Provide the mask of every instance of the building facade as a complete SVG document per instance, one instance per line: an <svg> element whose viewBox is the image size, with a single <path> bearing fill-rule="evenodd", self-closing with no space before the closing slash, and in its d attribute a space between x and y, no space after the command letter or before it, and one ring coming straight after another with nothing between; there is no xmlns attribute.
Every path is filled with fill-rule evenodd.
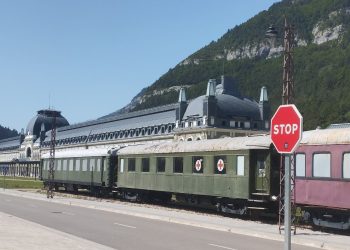
<svg viewBox="0 0 350 250"><path fill-rule="evenodd" d="M247 136L253 134L265 133L269 131L270 117L270 107L265 86L261 89L259 102L242 96L239 92L235 80L229 77L222 76L218 83L214 78L208 81L206 94L189 101L186 98L185 88L180 89L178 102L173 104L161 106L150 109L116 115L112 114L95 120L72 125L63 117L59 111L49 110L40 110L36 116L32 118L27 127L26 132L22 131L20 136L7 139L0 141L0 173L5 171L8 164L21 163L25 164L38 163L41 155L50 151L51 135L51 130L54 116L56 116L56 139L55 143L56 151L65 151L74 149L103 148L111 149L133 144L148 143L174 140L179 141L202 140L225 137Z"/></svg>

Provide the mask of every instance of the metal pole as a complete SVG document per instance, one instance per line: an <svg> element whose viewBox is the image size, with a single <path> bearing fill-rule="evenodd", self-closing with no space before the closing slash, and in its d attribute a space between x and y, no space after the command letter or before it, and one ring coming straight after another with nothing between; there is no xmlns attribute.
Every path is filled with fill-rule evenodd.
<svg viewBox="0 0 350 250"><path fill-rule="evenodd" d="M291 197L291 155L286 153L285 158L285 198L284 202L285 206L284 221L284 229L285 235L284 246L284 250L290 250L291 248Z"/></svg>

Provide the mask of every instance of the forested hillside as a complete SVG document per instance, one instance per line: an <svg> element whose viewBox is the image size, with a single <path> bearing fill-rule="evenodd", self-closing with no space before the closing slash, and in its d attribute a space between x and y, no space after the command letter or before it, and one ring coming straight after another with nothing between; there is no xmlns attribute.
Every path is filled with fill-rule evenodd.
<svg viewBox="0 0 350 250"><path fill-rule="evenodd" d="M331 123L350 122L350 36L349 32L350 20L350 0L285 0L271 6L268 11L264 11L244 23L229 30L220 38L194 53L163 75L154 83L139 94L133 101L127 110L137 110L174 102L177 100L179 86L186 86L188 99L204 94L207 81L211 78L218 78L223 74L232 76L237 79L240 90L244 95L257 99L262 85L267 87L270 100L274 111L281 102L282 82L282 65L283 51L282 42L283 38L284 16L294 25L296 35L294 54L296 97L296 104L304 117L304 129L313 129L317 126L325 127ZM271 23L278 32L277 40L275 46L264 36Z"/></svg>
<svg viewBox="0 0 350 250"><path fill-rule="evenodd" d="M18 132L15 130L11 130L8 128L6 128L0 125L0 140L3 139L16 136L18 135Z"/></svg>

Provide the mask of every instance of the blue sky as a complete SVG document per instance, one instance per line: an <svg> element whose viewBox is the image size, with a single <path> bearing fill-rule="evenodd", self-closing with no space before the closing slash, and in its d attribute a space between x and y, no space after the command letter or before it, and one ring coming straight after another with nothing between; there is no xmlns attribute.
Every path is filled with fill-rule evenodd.
<svg viewBox="0 0 350 250"><path fill-rule="evenodd" d="M143 88L148 86L169 70L192 53L220 37L229 29L246 21L261 11L269 8L276 0L220 0L216 1L190 0L105 0L101 1L83 0L30 0L0 1L0 87L1 93L0 124L20 131L40 109L51 107L60 110L71 124L91 120L115 111L124 106Z"/></svg>

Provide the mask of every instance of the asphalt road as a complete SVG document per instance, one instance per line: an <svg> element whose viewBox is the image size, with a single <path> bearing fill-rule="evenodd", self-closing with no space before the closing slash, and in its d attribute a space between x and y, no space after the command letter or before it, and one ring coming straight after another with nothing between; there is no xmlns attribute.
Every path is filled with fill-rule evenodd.
<svg viewBox="0 0 350 250"><path fill-rule="evenodd" d="M135 249L149 250L180 249L190 249L217 250L221 249L248 250L260 249L278 250L283 249L283 242L268 240L231 233L195 227L131 216L97 210L54 203L46 201L42 201L0 194L0 211L64 232L98 243L120 250ZM292 249L301 250L316 249L293 244Z"/></svg>

